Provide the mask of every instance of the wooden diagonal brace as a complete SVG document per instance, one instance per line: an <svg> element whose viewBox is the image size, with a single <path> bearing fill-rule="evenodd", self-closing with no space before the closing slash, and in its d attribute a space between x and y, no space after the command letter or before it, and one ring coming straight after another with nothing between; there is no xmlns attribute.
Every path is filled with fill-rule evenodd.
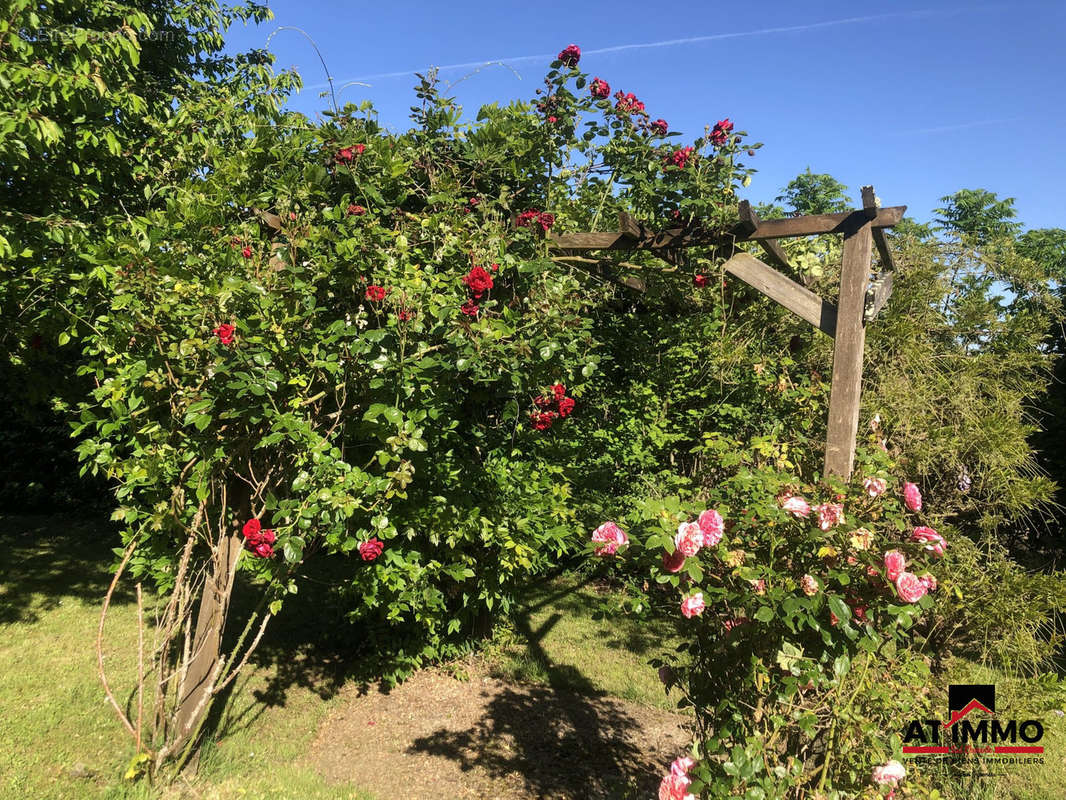
<svg viewBox="0 0 1066 800"><path fill-rule="evenodd" d="M771 263L781 268L789 268L788 256L776 240L759 240L760 245L768 257ZM757 230L761 222L757 213L752 209L749 201L745 200L740 202L738 209L741 224L747 231L748 236Z"/></svg>
<svg viewBox="0 0 1066 800"><path fill-rule="evenodd" d="M771 267L746 253L737 253L725 262L724 269L735 276L807 321L823 332L831 337L835 337L837 317L836 307L813 292L778 272Z"/></svg>

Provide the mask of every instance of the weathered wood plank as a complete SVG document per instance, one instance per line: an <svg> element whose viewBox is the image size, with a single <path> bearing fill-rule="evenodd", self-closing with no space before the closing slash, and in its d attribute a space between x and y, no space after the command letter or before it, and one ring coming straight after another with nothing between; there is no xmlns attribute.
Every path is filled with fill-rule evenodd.
<svg viewBox="0 0 1066 800"><path fill-rule="evenodd" d="M761 221L756 231L746 236L737 236L741 239L758 240L833 233L846 233L854 228L856 224L869 221L873 228L892 227L899 223L903 216L907 206L896 206L878 209L875 217L868 219L864 211L847 212L779 219Z"/></svg>
<svg viewBox="0 0 1066 800"><path fill-rule="evenodd" d="M877 212L880 207L880 201L875 192L873 186L863 186L861 189L861 196L863 204L863 212L868 219L873 219L877 216Z"/></svg>
<svg viewBox="0 0 1066 800"><path fill-rule="evenodd" d="M618 213L619 231L622 235L626 235L637 241L641 240L646 232L643 225L626 212L622 211Z"/></svg>
<svg viewBox="0 0 1066 800"><path fill-rule="evenodd" d="M774 240L762 240L758 242L773 265L785 269L789 268L788 256L782 247ZM749 229L749 234L757 230L761 222L757 213L751 207L749 201L745 200L739 204L739 216L742 224Z"/></svg>
<svg viewBox="0 0 1066 800"><path fill-rule="evenodd" d="M635 249L633 239L627 235L615 232L589 232L587 233L574 233L549 236L549 241L554 248L566 250L628 250Z"/></svg>
<svg viewBox="0 0 1066 800"><path fill-rule="evenodd" d="M725 262L724 269L749 285L810 323L831 337L835 335L837 311L835 307L814 293L747 253L737 253Z"/></svg>
<svg viewBox="0 0 1066 800"><path fill-rule="evenodd" d="M876 222L867 218L859 211L850 229L845 232L834 351L833 369L825 459L825 474L848 480L853 468L860 407L865 332L864 321L865 299L873 245L872 226Z"/></svg>

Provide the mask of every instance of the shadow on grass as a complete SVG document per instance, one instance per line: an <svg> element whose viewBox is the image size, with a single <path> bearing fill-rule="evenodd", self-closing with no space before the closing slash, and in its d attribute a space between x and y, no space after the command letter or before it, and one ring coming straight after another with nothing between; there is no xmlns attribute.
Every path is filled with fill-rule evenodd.
<svg viewBox="0 0 1066 800"><path fill-rule="evenodd" d="M67 597L97 605L101 603L110 582L112 562L116 559L111 549L121 545L120 535L114 525L104 516L0 514L0 623L37 623L41 614L56 608ZM112 601L115 605L133 602L133 592L127 587L120 587Z"/></svg>
<svg viewBox="0 0 1066 800"><path fill-rule="evenodd" d="M442 729L413 741L407 752L428 754L457 761L465 772L477 768L497 778L519 774L532 797L630 798L654 795L664 759L671 750L668 736L660 734L657 741L649 741L648 722L633 715L633 708L597 690L590 678L571 665L553 663L542 644L547 634L569 613L588 614L588 598L581 596L581 583L561 586L543 583L530 588L527 602L512 620L530 659L536 663L547 680L547 686L525 685L505 688L491 699L482 718L469 730L457 731ZM532 619L549 606L552 611L535 623ZM640 636L640 647L650 647L652 639ZM621 639L609 646L627 646Z"/></svg>
<svg viewBox="0 0 1066 800"><path fill-rule="evenodd" d="M287 596L279 615L271 620L261 641L250 658L249 667L216 704L209 727L216 736L230 736L251 726L267 708L287 706L292 693L299 690L310 692L323 700L329 700L347 686L356 684L361 695L370 691L391 664L364 627L348 620L343 596L339 590L353 566L346 559L333 556L318 556L306 561L296 579L300 587L297 594ZM261 596L262 588L250 585L240 577L230 608L231 625L225 636L223 652L229 653L240 633L241 628Z"/></svg>
<svg viewBox="0 0 1066 800"><path fill-rule="evenodd" d="M464 772L479 768L493 778L520 775L530 796L545 797L625 798L653 796L663 764L662 757L641 741L648 735L643 721L631 715L620 701L607 697L529 685L504 688L491 699L482 718L470 729L459 731L443 729L414 740L406 752L426 754L456 761Z"/></svg>

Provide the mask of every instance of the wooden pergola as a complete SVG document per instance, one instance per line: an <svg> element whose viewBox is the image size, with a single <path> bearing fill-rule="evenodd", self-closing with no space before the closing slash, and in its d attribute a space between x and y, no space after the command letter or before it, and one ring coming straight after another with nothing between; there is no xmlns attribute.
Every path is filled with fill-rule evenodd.
<svg viewBox="0 0 1066 800"><path fill-rule="evenodd" d="M862 187L863 208L850 212L761 220L746 200L740 203L740 222L726 235L709 236L697 228L681 227L654 232L625 213L620 215L618 232L570 233L549 238L561 260L577 260L587 269L643 293L646 284L637 278L614 276L603 263L576 255L581 252L611 250L646 250L676 265L686 247L713 247L726 258L724 270L788 309L835 340L824 474L849 480L853 469L860 405L866 323L874 319L891 295L894 265L884 230L900 223L907 206L882 208L871 186ZM789 268L787 256L776 240L781 238L841 233L844 239L838 300L835 305L773 268ZM737 248L742 242L758 242L770 265ZM872 251L876 245L883 270L877 275L872 274Z"/></svg>

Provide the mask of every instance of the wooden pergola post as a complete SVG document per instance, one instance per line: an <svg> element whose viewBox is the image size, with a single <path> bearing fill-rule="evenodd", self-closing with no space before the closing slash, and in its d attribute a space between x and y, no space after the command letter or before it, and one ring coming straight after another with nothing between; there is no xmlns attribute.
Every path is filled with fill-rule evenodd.
<svg viewBox="0 0 1066 800"><path fill-rule="evenodd" d="M881 208L872 187L862 187L862 210L761 221L745 200L740 205L740 221L727 239L706 237L700 231L676 228L655 233L625 214L620 215L619 233L597 232L568 234L550 237L553 247L561 253L556 260L575 263L599 276L610 278L635 291L644 292L644 281L613 275L608 264L574 255L570 251L649 249L672 263L678 249L696 246L726 247L731 254L723 269L790 310L835 340L824 468L824 475L849 480L853 469L860 408L866 324L882 309L891 293L893 262L884 231L900 222L906 206ZM771 262L780 267L788 267L787 254L775 241L785 237L840 233L844 236L839 296L835 305L748 253L735 251L736 242L757 241ZM872 250L876 244L882 264L883 274L871 279Z"/></svg>
<svg viewBox="0 0 1066 800"><path fill-rule="evenodd" d="M825 474L849 479L853 468L860 408L865 336L865 324L864 315L867 286L869 279L873 239L870 220L864 218L845 233L842 260L833 361L833 366L824 469Z"/></svg>

